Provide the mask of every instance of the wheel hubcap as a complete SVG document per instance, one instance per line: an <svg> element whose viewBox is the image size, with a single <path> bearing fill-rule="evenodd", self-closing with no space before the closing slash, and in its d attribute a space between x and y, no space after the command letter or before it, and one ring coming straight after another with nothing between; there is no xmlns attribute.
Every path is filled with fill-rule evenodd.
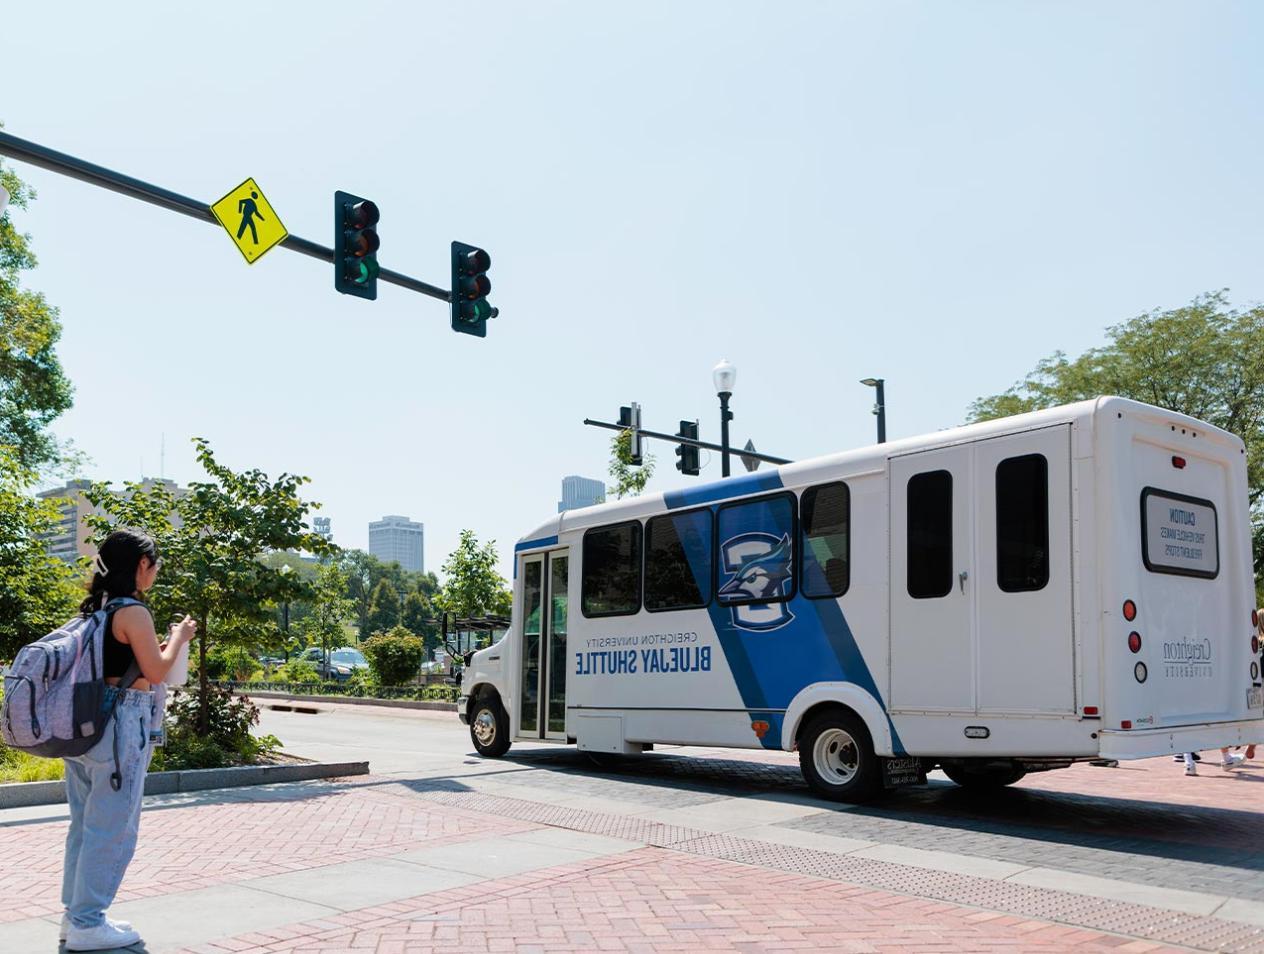
<svg viewBox="0 0 1264 954"><path fill-rule="evenodd" d="M836 785L842 785L851 781L858 772L860 760L859 748L852 736L844 730L837 728L826 729L819 735L813 746L813 760L816 771L826 782Z"/></svg>
<svg viewBox="0 0 1264 954"><path fill-rule="evenodd" d="M496 734L496 721L492 712L485 708L479 711L474 720L473 729L475 736L479 743L484 746L489 746L494 742Z"/></svg>

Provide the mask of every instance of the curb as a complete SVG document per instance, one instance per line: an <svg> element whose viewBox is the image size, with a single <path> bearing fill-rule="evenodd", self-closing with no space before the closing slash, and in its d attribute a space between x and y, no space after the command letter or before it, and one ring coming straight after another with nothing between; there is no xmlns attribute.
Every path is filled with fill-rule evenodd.
<svg viewBox="0 0 1264 954"><path fill-rule="evenodd" d="M299 706L304 702L317 702L439 711L457 712L456 702L405 700L392 700L361 697L321 695L294 695L285 693L255 692L247 690L233 689L233 695L262 699L280 699Z"/></svg>
<svg viewBox="0 0 1264 954"><path fill-rule="evenodd" d="M362 775L369 774L369 762L312 763L285 765L243 766L225 768L158 772L147 775L145 782L145 795L171 794L216 789ZM66 801L64 780L53 781L0 784L0 809L62 803Z"/></svg>

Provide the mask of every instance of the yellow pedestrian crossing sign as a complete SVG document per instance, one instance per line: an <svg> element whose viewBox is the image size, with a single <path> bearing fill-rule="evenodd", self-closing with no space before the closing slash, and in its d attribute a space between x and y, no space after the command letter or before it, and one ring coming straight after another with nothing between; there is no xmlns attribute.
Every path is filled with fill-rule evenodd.
<svg viewBox="0 0 1264 954"><path fill-rule="evenodd" d="M253 178L249 178L211 206L212 213L228 233L249 264L253 264L260 257L287 237L288 232Z"/></svg>

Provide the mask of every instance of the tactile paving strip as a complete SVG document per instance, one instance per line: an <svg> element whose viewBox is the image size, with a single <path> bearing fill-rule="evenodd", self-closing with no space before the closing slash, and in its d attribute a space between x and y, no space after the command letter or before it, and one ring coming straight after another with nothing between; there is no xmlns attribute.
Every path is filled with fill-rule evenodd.
<svg viewBox="0 0 1264 954"><path fill-rule="evenodd" d="M522 821L636 841L662 848L766 868L873 887L901 894L932 899L1201 950L1264 954L1264 927L1072 893L822 851L719 834L627 816L611 815L474 792L411 784L407 788L424 799L464 810L492 814Z"/></svg>

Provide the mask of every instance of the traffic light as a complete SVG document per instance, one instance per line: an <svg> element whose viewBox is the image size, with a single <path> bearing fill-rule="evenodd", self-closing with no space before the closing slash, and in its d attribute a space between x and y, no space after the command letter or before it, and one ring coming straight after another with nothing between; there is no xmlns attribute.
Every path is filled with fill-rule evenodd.
<svg viewBox="0 0 1264 954"><path fill-rule="evenodd" d="M375 227L380 217L379 209L372 201L339 190L335 194L335 239L334 243L335 287L338 292L375 301L377 278L380 270L376 253L381 243Z"/></svg>
<svg viewBox="0 0 1264 954"><path fill-rule="evenodd" d="M631 406L621 406L620 411L619 424L625 430L630 431L630 464L640 466L643 462L643 439L640 432L641 424L641 409L639 404L632 402Z"/></svg>
<svg viewBox="0 0 1264 954"><path fill-rule="evenodd" d="M677 461L676 466L684 475L696 476L700 474L699 461L699 449L695 446L683 444L678 444L676 448L676 454L681 459ZM694 440L698 439L699 427L697 421L692 422L681 420L677 436Z"/></svg>
<svg viewBox="0 0 1264 954"><path fill-rule="evenodd" d="M455 331L480 337L486 337L486 321L498 315L498 309L490 305L486 298L492 286L486 274L490 267L490 256L485 250L453 240L451 246L451 328Z"/></svg>

